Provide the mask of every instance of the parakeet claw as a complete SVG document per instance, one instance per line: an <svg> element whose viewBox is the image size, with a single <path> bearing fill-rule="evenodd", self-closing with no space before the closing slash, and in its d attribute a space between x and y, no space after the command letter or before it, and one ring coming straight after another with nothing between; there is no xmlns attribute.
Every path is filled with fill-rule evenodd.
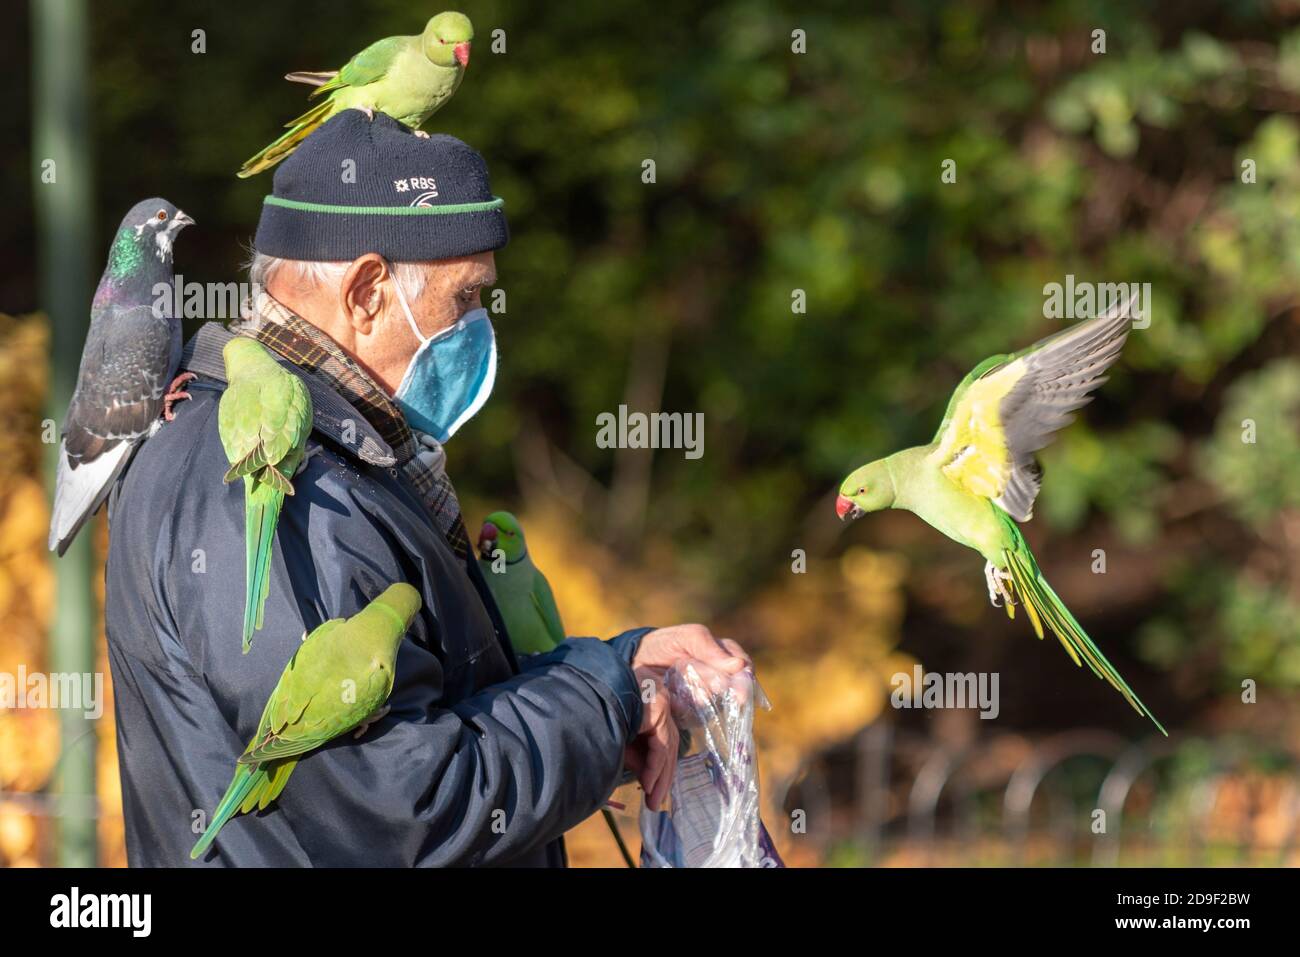
<svg viewBox="0 0 1300 957"><path fill-rule="evenodd" d="M415 130L414 133L415 136L424 139L430 139L430 133L420 130Z"/></svg>
<svg viewBox="0 0 1300 957"><path fill-rule="evenodd" d="M366 116L368 120L373 122L374 114L373 108L369 107L358 107Z"/></svg>
<svg viewBox="0 0 1300 957"><path fill-rule="evenodd" d="M320 446L312 445L307 448L294 473L294 479L306 470L308 464L311 458L320 451Z"/></svg>
<svg viewBox="0 0 1300 957"><path fill-rule="evenodd" d="M373 713L360 724L353 735L354 739L358 739L362 737L371 725L379 721L389 713L390 707L385 705Z"/></svg>
<svg viewBox="0 0 1300 957"><path fill-rule="evenodd" d="M163 397L164 406L162 414L165 421L170 422L174 420L175 416L171 407L178 401L190 399L190 394L183 390L183 386L190 381L198 377L192 372L184 372L175 377Z"/></svg>
<svg viewBox="0 0 1300 957"><path fill-rule="evenodd" d="M1003 599L1008 606L1014 605L1013 593L1007 583L1011 581L1011 576L1009 572L999 569L990 562L986 562L985 570L986 582L990 602L993 607L1001 607Z"/></svg>

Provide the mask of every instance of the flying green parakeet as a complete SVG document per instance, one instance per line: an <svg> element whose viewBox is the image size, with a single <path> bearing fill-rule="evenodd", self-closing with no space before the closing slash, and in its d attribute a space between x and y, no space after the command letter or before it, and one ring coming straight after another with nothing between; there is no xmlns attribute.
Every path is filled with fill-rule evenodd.
<svg viewBox="0 0 1300 957"><path fill-rule="evenodd" d="M286 124L289 131L245 162L237 175L245 179L271 167L289 155L314 130L344 109L359 109L371 116L377 110L416 130L450 99L460 84L469 61L474 29L469 19L461 13L450 11L431 17L421 35L387 37L368 46L337 71L289 73L285 79L315 86L311 97L329 94L304 114Z"/></svg>
<svg viewBox="0 0 1300 957"><path fill-rule="evenodd" d="M356 738L387 711L385 704L393 688L395 662L400 642L422 605L419 593L408 584L396 582L352 618L327 620L306 636L286 666L265 707L256 734L238 760L234 778L213 813L210 823L189 854L195 860L212 844L221 828L236 814L264 809L281 794L300 757L360 725Z"/></svg>
<svg viewBox="0 0 1300 957"><path fill-rule="evenodd" d="M242 633L244 654L250 650L252 633L262 627L264 606L269 592L271 559L276 527L285 496L294 494L291 480L304 460L307 437L311 430L313 411L309 393L299 377L281 367L262 344L252 339L237 336L224 345L223 354L228 385L218 404L218 429L230 466L223 479L228 483L242 476L245 489L246 534L246 598Z"/></svg>
<svg viewBox="0 0 1300 957"><path fill-rule="evenodd" d="M499 511L487 516L479 536L480 565L504 620L511 643L518 655L548 652L565 640L564 628L549 583L528 554L522 529L516 518L509 512ZM497 549L503 554L495 556Z"/></svg>
<svg viewBox="0 0 1300 957"><path fill-rule="evenodd" d="M1017 602L1021 604L1040 640L1046 628L1054 634L1077 665L1086 662L1091 670L1118 690L1136 711L1150 718L1163 734L1167 732L1104 656L1044 578L1016 522L1029 521L1043 475L1034 454L1050 442L1054 433L1073 420L1071 413L1090 401L1089 393L1105 381L1104 372L1118 359L1130 327L1132 301L1047 338L1017 354L992 356L975 366L953 393L942 422L930 444L907 449L855 469L842 483L835 507L841 520L888 508L908 509L950 538L984 555L989 600L996 608L1002 601L1010 618Z"/></svg>
<svg viewBox="0 0 1300 957"><path fill-rule="evenodd" d="M549 652L566 639L565 631L549 584L528 553L522 528L515 516L507 511L498 511L487 516L478 539L479 563L507 630L511 644L518 655ZM636 866L609 808L602 808L601 812L627 866Z"/></svg>

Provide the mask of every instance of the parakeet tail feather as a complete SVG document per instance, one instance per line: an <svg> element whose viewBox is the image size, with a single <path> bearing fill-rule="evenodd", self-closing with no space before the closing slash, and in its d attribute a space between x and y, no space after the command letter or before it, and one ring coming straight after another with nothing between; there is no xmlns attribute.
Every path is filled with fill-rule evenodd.
<svg viewBox="0 0 1300 957"><path fill-rule="evenodd" d="M294 120L288 123L289 130L265 148L246 161L236 175L240 178L248 178L274 166L288 155L332 114L334 104L328 99L322 101Z"/></svg>
<svg viewBox="0 0 1300 957"><path fill-rule="evenodd" d="M211 820L189 854L192 859L196 859L202 855L212 843L223 826L237 813L243 810L242 806L251 793L256 796L258 784L266 780L266 773L258 769L239 764L229 787L213 813Z"/></svg>
<svg viewBox="0 0 1300 957"><path fill-rule="evenodd" d="M269 594L269 581L274 535L285 493L245 476L246 518L246 600L243 622L243 650L246 654L251 646L252 634L263 626L264 605Z"/></svg>
<svg viewBox="0 0 1300 957"><path fill-rule="evenodd" d="M1055 635L1077 666L1087 665L1092 671L1122 694L1135 711L1149 718L1166 737L1168 732L1137 696L1090 638L1042 575L1034 558L1015 523L1008 517L1005 524L1012 530L1014 545L1004 551L1006 570L1010 572L1015 592L1039 638L1044 637L1044 627Z"/></svg>
<svg viewBox="0 0 1300 957"><path fill-rule="evenodd" d="M318 87L325 84L336 77L338 71L297 71L285 75L286 80Z"/></svg>

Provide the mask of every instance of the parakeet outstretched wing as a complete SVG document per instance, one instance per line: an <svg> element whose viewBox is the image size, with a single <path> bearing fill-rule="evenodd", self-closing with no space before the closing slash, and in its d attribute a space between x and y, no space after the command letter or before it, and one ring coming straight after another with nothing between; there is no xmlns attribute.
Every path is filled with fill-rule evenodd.
<svg viewBox="0 0 1300 957"><path fill-rule="evenodd" d="M931 444L940 442L944 433L952 421L955 410L973 382L978 379L991 369L1001 365L1015 357L1009 354L991 356L981 362L970 372L962 380L952 394L942 420L931 440Z"/></svg>
<svg viewBox="0 0 1300 957"><path fill-rule="evenodd" d="M1131 326L1131 302L1115 306L1100 317L1077 324L1011 357L985 359L963 382L951 402L931 459L949 479L968 492L988 498L1018 521L1028 521L1041 484L1041 470L1033 454L1048 444L1055 433L1073 420L1072 413L1090 401L1090 393L1105 380L1105 371L1117 360Z"/></svg>

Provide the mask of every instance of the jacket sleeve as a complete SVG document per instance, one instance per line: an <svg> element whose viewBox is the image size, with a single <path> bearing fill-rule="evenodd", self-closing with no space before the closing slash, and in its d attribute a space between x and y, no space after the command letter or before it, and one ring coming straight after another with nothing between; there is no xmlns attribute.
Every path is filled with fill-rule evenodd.
<svg viewBox="0 0 1300 957"><path fill-rule="evenodd" d="M196 807L213 808L226 786L236 758L255 731L264 703L303 635L327 619L352 615L392 581L405 580L421 589L426 604L400 647L388 713L357 739L346 733L300 761L277 803L265 813L238 816L225 826L214 847L230 864L289 860L321 865L484 865L517 863L595 812L609 796L621 772L624 748L640 724L641 704L629 661L645 628L608 641L574 638L512 675L485 610L454 556L383 487L383 476L358 475L353 465L328 452L312 455L284 506L277 532L264 629L255 634L250 654L240 654L239 620L244 588L243 491L239 484L223 485L220 445L207 441L189 464L190 480L158 527L152 571L159 586L157 617L192 667L198 686L192 693L210 695L221 726L185 728L187 761L196 779ZM194 549L204 550L204 572L193 574ZM479 668L497 661L485 687Z"/></svg>

